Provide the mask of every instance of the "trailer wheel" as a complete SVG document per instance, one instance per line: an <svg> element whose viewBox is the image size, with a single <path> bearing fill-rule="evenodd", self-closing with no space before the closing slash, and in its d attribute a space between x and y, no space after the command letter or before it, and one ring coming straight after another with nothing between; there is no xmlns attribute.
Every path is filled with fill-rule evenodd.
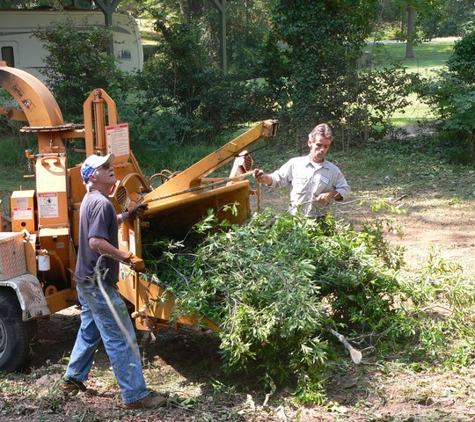
<svg viewBox="0 0 475 422"><path fill-rule="evenodd" d="M15 292L9 288L0 288L0 371L11 372L21 370L27 366L36 343L36 332L37 330L36 321L30 321L26 322L22 321L22 312Z"/></svg>

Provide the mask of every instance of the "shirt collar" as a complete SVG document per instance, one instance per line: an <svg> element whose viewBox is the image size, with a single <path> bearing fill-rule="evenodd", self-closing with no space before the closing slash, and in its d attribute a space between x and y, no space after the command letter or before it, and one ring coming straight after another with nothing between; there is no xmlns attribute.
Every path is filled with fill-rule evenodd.
<svg viewBox="0 0 475 422"><path fill-rule="evenodd" d="M307 165L311 165L315 170L322 168L329 169L328 162L325 158L323 162L319 163L317 163L313 162L310 158L310 156L307 156L308 161Z"/></svg>

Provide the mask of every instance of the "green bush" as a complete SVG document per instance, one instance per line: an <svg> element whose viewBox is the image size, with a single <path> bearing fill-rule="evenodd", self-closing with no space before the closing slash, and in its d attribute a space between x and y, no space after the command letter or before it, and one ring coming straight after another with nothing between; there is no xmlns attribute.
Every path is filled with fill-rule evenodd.
<svg viewBox="0 0 475 422"><path fill-rule="evenodd" d="M119 98L128 85L126 74L117 68L115 56L106 53L112 36L112 30L97 27L87 33L82 33L77 30L77 25L72 19L61 19L48 26L34 31L34 35L43 42L48 54L44 61L49 65L41 71L47 79L48 85L55 97L67 122L81 122L83 118L83 104L93 89L99 87L105 90L115 101Z"/></svg>
<svg viewBox="0 0 475 422"><path fill-rule="evenodd" d="M265 83L251 80L242 80L240 75L229 73L225 75L214 65L209 53L202 45L199 31L192 26L182 23L169 25L157 20L156 29L162 33L164 42L158 46L153 57L149 58L145 64L143 72L137 79L138 93L134 100L139 110L143 110L145 114L137 115L139 121L144 122L140 126L141 137L146 138L147 142L158 143L164 142L161 136L165 131L167 140L177 144L193 140L210 138L234 129L246 122L262 120L272 117L269 97ZM162 126L164 118L171 120L172 114L176 124Z"/></svg>
<svg viewBox="0 0 475 422"><path fill-rule="evenodd" d="M335 360L335 353L341 345L327 331L328 326L347 336L359 336L362 344L385 349L407 329L397 324L404 314L403 309L395 307L394 300L399 292L399 285L394 273L381 259L383 239L372 232L356 232L329 217L325 222L285 214L277 215L262 213L253 217L248 224L208 235L196 248L182 249L181 244L162 242L165 247L161 260L149 263L177 299L174 311L177 315L199 312L219 323L224 330L219 333L225 368L230 372L244 370L259 378L268 389L288 383L293 384L298 400L304 402L322 402L324 381ZM200 227L208 228L213 219L211 214ZM156 256L157 252L149 247L146 254Z"/></svg>
<svg viewBox="0 0 475 422"><path fill-rule="evenodd" d="M442 133L441 140L446 145L447 139L455 139L458 144L449 154L454 161L466 164L471 163L475 160L475 125L474 121L475 105L475 90L473 84L475 80L473 72L475 47L475 33L472 32L456 43L454 47L454 52L447 62L448 70L440 71L437 76L423 80L416 88L418 93L422 100L429 104L439 121L438 128Z"/></svg>
<svg viewBox="0 0 475 422"><path fill-rule="evenodd" d="M407 73L405 69L396 62L391 65L381 68L370 68L363 69L351 78L341 78L336 80L331 88L334 94L326 96L327 100L321 102L330 110L334 110L329 115L329 120L338 135L336 143L341 142L343 150L353 147L352 143L358 140L373 138L381 139L392 126L391 119L397 111L401 111L411 103L408 96L417 80L417 75Z"/></svg>
<svg viewBox="0 0 475 422"><path fill-rule="evenodd" d="M475 89L472 83L467 83L463 79L453 72L441 71L438 78L427 79L422 82L418 88L418 92L423 101L430 105L435 114L439 120L436 126L441 133L441 141L444 142L444 148L447 144L447 138L452 138L458 144L454 157L465 154L465 159L472 163L475 157L475 121L473 117L475 112Z"/></svg>
<svg viewBox="0 0 475 422"><path fill-rule="evenodd" d="M475 64L475 60L474 56L475 52L475 31L463 37L460 41L456 42L453 48L454 52L447 62L447 65L450 71L456 73L461 79L467 83L471 83L475 82L475 76L473 72L473 68Z"/></svg>

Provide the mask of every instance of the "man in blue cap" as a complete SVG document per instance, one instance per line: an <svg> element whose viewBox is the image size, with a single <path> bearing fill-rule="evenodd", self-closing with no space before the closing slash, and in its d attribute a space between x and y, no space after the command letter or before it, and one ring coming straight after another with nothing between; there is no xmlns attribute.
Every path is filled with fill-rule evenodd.
<svg viewBox="0 0 475 422"><path fill-rule="evenodd" d="M144 261L130 252L123 251L118 248L118 221L132 220L146 209L146 204L136 205L130 212L118 216L108 196L117 181L112 164L115 158L113 154L104 156L90 155L81 166L81 175L87 190L80 207L79 242L77 261L74 278L77 287L78 297L82 307L81 316L81 324L64 378L63 390L70 393L88 390L83 383L87 378L93 363L95 353L100 341L102 340L122 394L123 407L129 409L155 408L166 405L167 401L164 397L151 395L147 389L143 374L139 350L133 325L124 302L116 288L120 261L127 263L136 271L144 271Z"/></svg>

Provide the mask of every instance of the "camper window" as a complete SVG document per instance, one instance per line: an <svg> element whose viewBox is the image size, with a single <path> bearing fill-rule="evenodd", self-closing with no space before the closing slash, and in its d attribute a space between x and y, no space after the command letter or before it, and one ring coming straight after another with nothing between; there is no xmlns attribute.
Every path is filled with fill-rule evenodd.
<svg viewBox="0 0 475 422"><path fill-rule="evenodd" d="M2 47L1 50L2 60L5 61L7 65L11 67L15 67L13 47Z"/></svg>

